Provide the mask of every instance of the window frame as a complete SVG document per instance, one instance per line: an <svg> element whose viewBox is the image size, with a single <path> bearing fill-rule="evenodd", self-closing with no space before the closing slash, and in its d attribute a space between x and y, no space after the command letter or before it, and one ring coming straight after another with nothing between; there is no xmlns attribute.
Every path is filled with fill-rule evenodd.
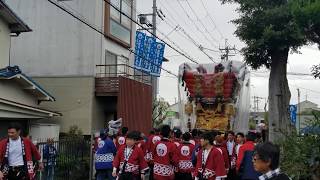
<svg viewBox="0 0 320 180"><path fill-rule="evenodd" d="M120 13L120 22L119 22L111 17L111 10L109 9L113 8L109 3L111 3L110 0L106 0L109 2L107 3L105 3L105 7L104 24L104 30L106 37L120 45L127 48L131 48L133 43L132 44L133 26L131 21L130 25L130 29L126 26L121 23L122 16L124 16L124 15ZM130 32L130 43L125 42L125 41L118 38L112 34L111 34L110 30L111 26L111 19L116 23ZM131 0L131 19L133 16L133 1L135 0ZM120 9L122 8L122 4L124 0L119 0L120 2Z"/></svg>

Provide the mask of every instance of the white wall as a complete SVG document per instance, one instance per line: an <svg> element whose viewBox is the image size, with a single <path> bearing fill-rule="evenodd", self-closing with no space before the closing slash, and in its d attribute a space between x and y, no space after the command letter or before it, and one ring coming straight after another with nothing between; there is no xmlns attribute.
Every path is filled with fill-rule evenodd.
<svg viewBox="0 0 320 180"><path fill-rule="evenodd" d="M12 58L12 64L16 64L20 66L26 74L33 76L65 76L94 75L95 64L100 61L102 54L102 40L103 36L88 27L65 12L61 10L46 0L11 0L6 2L33 31L33 32L21 34L21 37L12 40L12 48L11 52ZM82 15L89 22L98 27L102 27L102 0L74 0L70 1L62 1L61 4L70 9L70 7Z"/></svg>
<svg viewBox="0 0 320 180"><path fill-rule="evenodd" d="M10 41L10 31L8 27L8 24L6 23L0 18L0 69L5 67L9 65L9 59Z"/></svg>
<svg viewBox="0 0 320 180"><path fill-rule="evenodd" d="M11 80L1 80L0 83L0 98L3 98L12 101L24 104L31 106L37 107L38 106L37 102L37 98L34 97L34 96L27 92L23 90L21 86L17 85L19 84Z"/></svg>

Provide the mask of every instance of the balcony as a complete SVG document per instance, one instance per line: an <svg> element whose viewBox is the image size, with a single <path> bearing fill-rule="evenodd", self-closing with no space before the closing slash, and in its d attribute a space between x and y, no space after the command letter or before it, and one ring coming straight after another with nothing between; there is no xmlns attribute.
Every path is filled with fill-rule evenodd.
<svg viewBox="0 0 320 180"><path fill-rule="evenodd" d="M131 79L144 84L149 85L151 84L151 78L150 74L144 73L135 69L135 68L126 64L118 64L116 65L96 65L97 71L95 81L95 90L96 96L118 96L119 90L121 85L120 84L120 77Z"/></svg>

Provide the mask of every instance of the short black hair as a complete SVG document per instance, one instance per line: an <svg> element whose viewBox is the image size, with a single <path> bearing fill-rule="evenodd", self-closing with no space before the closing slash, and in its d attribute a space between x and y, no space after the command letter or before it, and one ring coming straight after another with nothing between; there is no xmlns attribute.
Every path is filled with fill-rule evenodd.
<svg viewBox="0 0 320 180"><path fill-rule="evenodd" d="M240 132L239 132L235 135L237 136L241 136L243 139L245 137L244 133Z"/></svg>
<svg viewBox="0 0 320 180"><path fill-rule="evenodd" d="M232 131L229 131L228 130L227 135L232 134L234 137L235 135L236 134Z"/></svg>
<svg viewBox="0 0 320 180"><path fill-rule="evenodd" d="M155 131L154 130L150 130L149 133L150 135L154 135L155 133Z"/></svg>
<svg viewBox="0 0 320 180"><path fill-rule="evenodd" d="M8 127L8 131L10 129L15 129L16 131L20 131L21 129L21 125L18 123L10 123Z"/></svg>
<svg viewBox="0 0 320 180"><path fill-rule="evenodd" d="M265 142L267 143L263 143L256 145L256 146L254 150L254 154L259 156L259 159L265 162L271 162L270 167L273 170L277 169L279 166L280 154L280 150L279 146L275 145L270 142Z"/></svg>
<svg viewBox="0 0 320 180"><path fill-rule="evenodd" d="M212 133L210 132L205 132L207 133L203 133L201 136L201 139L208 140L211 145L213 145L214 138Z"/></svg>
<svg viewBox="0 0 320 180"><path fill-rule="evenodd" d="M168 138L170 135L171 130L169 125L163 125L161 128L161 135L166 138Z"/></svg>
<svg viewBox="0 0 320 180"><path fill-rule="evenodd" d="M181 138L182 133L180 129L176 128L173 130L173 131L175 138Z"/></svg>
<svg viewBox="0 0 320 180"><path fill-rule="evenodd" d="M128 133L126 137L126 138L135 140L136 141L140 140L141 138L141 132L137 131L132 131Z"/></svg>
<svg viewBox="0 0 320 180"><path fill-rule="evenodd" d="M195 137L198 135L198 130L197 129L193 129L191 132L192 136Z"/></svg>
<svg viewBox="0 0 320 180"><path fill-rule="evenodd" d="M191 134L188 132L186 132L182 135L182 139L185 141L190 141L191 138Z"/></svg>
<svg viewBox="0 0 320 180"><path fill-rule="evenodd" d="M249 141L255 141L256 139L256 134L253 132L248 132L246 136L246 140Z"/></svg>
<svg viewBox="0 0 320 180"><path fill-rule="evenodd" d="M127 133L129 129L127 128L129 127L122 127L121 131L122 135L128 134Z"/></svg>

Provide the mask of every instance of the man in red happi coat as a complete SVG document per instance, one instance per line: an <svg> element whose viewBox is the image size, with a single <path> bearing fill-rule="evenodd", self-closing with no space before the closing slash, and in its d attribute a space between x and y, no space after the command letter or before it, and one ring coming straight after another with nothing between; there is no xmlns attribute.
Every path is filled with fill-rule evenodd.
<svg viewBox="0 0 320 180"><path fill-rule="evenodd" d="M155 128L154 130L151 130L147 141L146 144L146 154L145 159L147 160L149 167L150 173L149 180L153 180L153 168L154 164L153 161L153 157L152 152L155 147L155 144L159 141L161 140L160 131L160 130Z"/></svg>
<svg viewBox="0 0 320 180"><path fill-rule="evenodd" d="M120 135L115 139L115 143L117 150L121 147L119 146L125 145L126 141L126 136L128 131L128 127L122 127L121 131L121 135Z"/></svg>
<svg viewBox="0 0 320 180"><path fill-rule="evenodd" d="M182 142L181 137L182 133L180 129L178 128L174 128L173 131L174 138L173 136L172 141L176 144L177 148Z"/></svg>
<svg viewBox="0 0 320 180"><path fill-rule="evenodd" d="M20 136L21 129L19 124L13 123L8 127L8 138L1 141L0 144L0 180L35 180L35 173L34 168L33 159L37 160L39 164L39 169L42 170L43 168L43 163L39 160L41 160L41 156L36 147L29 139L21 137Z"/></svg>
<svg viewBox="0 0 320 180"><path fill-rule="evenodd" d="M153 157L154 163L153 176L154 180L173 180L174 178L174 160L173 162L174 152L175 152L177 147L176 146L169 138L171 130L170 131L170 126L166 125L165 125L161 128L161 132L162 138L159 142L157 142L153 151Z"/></svg>
<svg viewBox="0 0 320 180"><path fill-rule="evenodd" d="M247 151L253 151L255 147L255 146L254 142L256 138L255 133L251 132L248 132L247 136L246 134L245 143L239 148L239 152L238 157L236 163L236 169L238 173L245 153Z"/></svg>
<svg viewBox="0 0 320 180"><path fill-rule="evenodd" d="M224 139L221 135L217 135L215 138L215 139L214 143L215 142L214 146L220 151L223 156L225 165L226 172L228 173L230 165L228 152L226 147L223 145L224 141Z"/></svg>
<svg viewBox="0 0 320 180"><path fill-rule="evenodd" d="M192 163L192 152L194 151L195 147L196 146L190 143L191 134L188 132L187 132L183 134L182 138L183 140L178 147L175 153L174 158L175 163L177 167L177 171L175 174L175 179L178 180L192 180L192 172L194 171L194 167Z"/></svg>
<svg viewBox="0 0 320 180"><path fill-rule="evenodd" d="M126 137L126 145L120 147L113 162L113 170L112 174L115 178L118 174L118 179L121 180L144 180L145 174L148 169L148 167L147 163L144 158L144 154L141 148L139 147L138 147L137 143L141 137L140 136L140 132L136 131L131 131Z"/></svg>
<svg viewBox="0 0 320 180"><path fill-rule="evenodd" d="M227 177L225 169L224 161L223 157L221 153L218 149L213 146L213 142L214 140L212 135L210 132L203 134L200 140L200 145L201 143L202 148L199 152L197 158L197 162L194 174L196 180L220 180Z"/></svg>

